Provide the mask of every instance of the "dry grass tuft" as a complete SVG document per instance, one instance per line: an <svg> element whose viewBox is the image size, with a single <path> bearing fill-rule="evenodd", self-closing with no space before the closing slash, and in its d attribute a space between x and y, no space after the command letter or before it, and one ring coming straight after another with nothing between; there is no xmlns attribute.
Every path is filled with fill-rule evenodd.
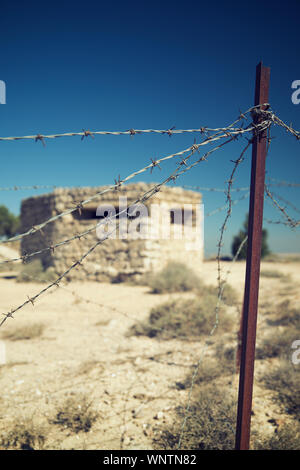
<svg viewBox="0 0 300 470"><path fill-rule="evenodd" d="M264 270L260 272L260 276L264 278L280 279L286 281L290 281L291 279L290 275L279 272L281 271L271 270Z"/></svg>
<svg viewBox="0 0 300 470"><path fill-rule="evenodd" d="M288 327L293 329L295 328L300 331L300 310L293 307L292 308L289 300L282 301L277 307L275 307L273 311L268 310L268 316L267 323L271 326L283 326Z"/></svg>
<svg viewBox="0 0 300 470"><path fill-rule="evenodd" d="M269 358L282 357L288 358L291 354L291 346L294 340L297 340L299 336L295 330L288 328L280 329L276 329L272 330L270 335L269 333L267 337L266 336L256 350L256 358L261 360Z"/></svg>
<svg viewBox="0 0 300 470"><path fill-rule="evenodd" d="M29 340L31 340L42 336L43 332L45 328L45 325L40 323L33 323L35 324L30 324L22 326L17 327L13 329L7 329L9 330L3 332L2 334L2 338L5 339L12 341Z"/></svg>
<svg viewBox="0 0 300 470"><path fill-rule="evenodd" d="M135 325L130 329L130 334L142 335L164 339L171 339L177 337L180 339L189 339L209 334L216 320L216 311L217 295L208 294L202 298L182 299L169 301L155 307L151 311L148 321L144 323ZM231 330L235 320L228 314L222 305L219 312L219 324L223 333Z"/></svg>
<svg viewBox="0 0 300 470"><path fill-rule="evenodd" d="M283 428L279 429L270 437L265 437L260 439L255 442L255 450L300 450L300 427L298 423L294 424L286 424Z"/></svg>
<svg viewBox="0 0 300 470"><path fill-rule="evenodd" d="M299 366L293 365L291 361L283 359L280 364L266 374L261 380L268 389L276 392L275 400L284 407L286 412L292 415L300 421L300 373Z"/></svg>
<svg viewBox="0 0 300 470"><path fill-rule="evenodd" d="M195 273L188 267L185 264L177 262L169 262L166 267L159 272L155 274L149 274L145 275L144 279L140 283L144 282L147 285L152 289L152 292L157 294L164 293L168 293L186 291L190 291L197 288L202 284L201 281Z"/></svg>
<svg viewBox="0 0 300 470"><path fill-rule="evenodd" d="M5 449L28 450L41 450L44 446L46 438L45 432L43 428L34 424L32 419L28 419L22 422L18 422L13 424L11 428L7 430L7 432L2 434L0 438L0 448Z"/></svg>
<svg viewBox="0 0 300 470"><path fill-rule="evenodd" d="M193 402L190 408L180 446L182 450L186 449L193 450L197 449L202 450L227 450L234 449L236 412L236 405L228 393L225 397L222 390L212 386L208 386L195 392ZM166 428L162 429L158 437L154 437L154 447L157 449L176 449L180 438L182 424L185 414L185 407L181 406L176 409L175 421L170 429Z"/></svg>
<svg viewBox="0 0 300 470"><path fill-rule="evenodd" d="M72 432L77 433L81 431L88 432L91 428L94 423L99 417L99 413L91 408L92 402L84 395L78 394L80 395L69 397L57 408L54 418L49 421L52 423L61 426L61 427L70 429Z"/></svg>

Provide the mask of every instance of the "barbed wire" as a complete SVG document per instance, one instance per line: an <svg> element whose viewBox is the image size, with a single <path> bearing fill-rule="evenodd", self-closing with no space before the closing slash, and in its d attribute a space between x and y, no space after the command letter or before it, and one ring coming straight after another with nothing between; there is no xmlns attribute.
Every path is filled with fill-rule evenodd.
<svg viewBox="0 0 300 470"><path fill-rule="evenodd" d="M162 185L177 179L179 175L183 174L198 164L202 161L206 160L208 155L209 155L226 144L237 138L236 133L227 131L226 133L220 136L210 137L199 144L194 143L194 145L189 148L190 154L179 162L175 171L167 178L163 182L156 185L150 190L145 193L142 197L136 200L134 204L145 201L158 191ZM36 294L28 299L20 305L4 315L4 317L0 323L0 328L8 318L12 318L14 313L15 313L30 302L33 306L37 298L54 286L58 286L61 280L68 275L70 271L81 264L89 254L95 250L97 246L105 241L111 233L99 240L86 251L79 260L77 260L62 274L53 282ZM208 143L208 139L211 142L225 137L225 136L230 138L207 152L206 155L201 157L190 165L187 165L187 160L197 151L199 151L199 147ZM246 130L241 128L237 134L241 135L250 130L254 133L258 134L262 132L270 126L270 121L260 123L250 126ZM230 191L233 181L233 176L238 165L243 159L244 154L252 141L248 139L248 143L242 152L238 160L235 161L234 169L228 182L227 201L231 202ZM219 296L221 295L222 289L220 278L220 268L218 267ZM120 176L119 179L114 186L120 187L124 180L121 183ZM153 161L148 167L158 165L156 160L155 165ZM177 153L177 155L185 154L187 150ZM221 236L225 228L226 222L222 228ZM35 231L39 230L43 227L39 226ZM220 239L219 247L221 247L221 241ZM115 227L114 232L117 227L117 223ZM180 170L184 165L184 169Z"/></svg>
<svg viewBox="0 0 300 470"><path fill-rule="evenodd" d="M227 130L227 128L216 128L202 127L195 129L177 129L174 127L162 130L152 129L132 129L125 131L92 131L72 132L59 134L45 135L40 134L15 137L0 137L0 141L9 141L26 139L29 140L42 141L45 139L53 139L61 137L66 137L81 136L82 138L81 140L89 136L93 138L96 135L111 135L115 136L120 135L126 135L133 136L139 134L146 134L153 133L172 136L172 135L188 133L197 133L204 134L210 132L223 132Z"/></svg>
<svg viewBox="0 0 300 470"><path fill-rule="evenodd" d="M106 240L116 231L120 221L117 220L114 229L107 233L104 237L100 239L94 244L77 260L62 273L58 278L36 294L34 296L30 297L17 307L13 308L10 312L3 314L4 317L0 323L0 328L8 318L13 318L13 314L20 310L26 305L30 303L34 306L34 303L39 297L50 289L55 286L59 286L60 281L64 278L75 268L81 265L84 260L101 244ZM180 161L174 171L163 181L157 184L147 191L132 204L135 205L141 202L144 202L150 198L159 191L160 187L161 187L168 182L174 181L182 174L183 174L201 162L206 160L207 156L232 141L235 137L232 137L217 146L207 152L207 153L188 166L186 162L195 152L198 148L193 148L190 154L184 160ZM127 208L122 211L120 211L118 215L127 211ZM100 224L98 224L90 230L94 230ZM117 216L115 215L109 219L115 218ZM183 161L185 167L181 169L183 165ZM105 222L107 225L107 220Z"/></svg>
<svg viewBox="0 0 300 470"><path fill-rule="evenodd" d="M183 185L181 186L185 189L197 190L202 191L215 192L219 192L226 193L226 189L225 188L211 187L206 187L195 185ZM232 187L231 192L236 192L249 191L250 187L248 185L247 187L233 188Z"/></svg>
<svg viewBox="0 0 300 470"><path fill-rule="evenodd" d="M273 122L279 126L284 128L287 132L291 134L298 140L300 140L300 132L296 130L292 127L292 124L288 125L284 122L276 115L272 113L272 118ZM270 111L266 111L267 113Z"/></svg>
<svg viewBox="0 0 300 470"><path fill-rule="evenodd" d="M20 186L4 187L0 187L0 191L10 191L27 190L31 190L50 189L54 189L58 187L55 185L32 185L30 186Z"/></svg>
<svg viewBox="0 0 300 470"><path fill-rule="evenodd" d="M16 185L8 187L0 187L0 191L10 191L29 190L52 189L57 189L64 188L62 189L72 188L72 186L50 185L40 185L34 184L36 185L30 185L24 186L20 185ZM268 184L269 187L284 187L282 186L291 187L300 187L300 183L291 182L283 180L277 180L273 178L268 178L269 183ZM182 188L187 189L212 192L220 192L224 193L226 189L217 187L208 187L197 185L181 185ZM233 188L230 191L235 192L249 191L250 187L246 186L247 187ZM76 186L76 188L80 188L80 186Z"/></svg>
<svg viewBox="0 0 300 470"><path fill-rule="evenodd" d="M161 158L156 160L151 159L151 163L140 169L132 173L123 179L121 180L120 175L113 185L109 186L92 196L84 200L74 204L75 207L69 209L49 218L45 221L31 228L25 232L12 237L6 240L0 240L0 243L7 243L17 241L27 236L31 235L44 228L48 224L55 221L64 216L72 213L77 210L81 211L83 206L98 198L100 196L110 191L118 189L126 182L132 179L136 176L147 171L154 168L163 162L185 154L192 151L193 153L198 150L202 146L209 144L216 141L230 137L231 139L240 137L239 136L253 131L260 132L269 126L269 122L268 121L255 125L251 126L246 129L241 128L237 131L232 131L229 125L227 131L222 134L208 137L198 144L195 143L191 146L183 150ZM185 159L181 159L181 165L185 165Z"/></svg>
<svg viewBox="0 0 300 470"><path fill-rule="evenodd" d="M232 209L232 204L231 191L234 179L235 171L236 173L238 166L243 162L246 153L252 142L248 141L247 145L245 146L240 155L239 158L234 161L233 160L234 166L227 184L226 199L226 203L228 206L227 212L223 223L220 230L220 238L217 246L218 248L217 254L218 274L218 281L219 293L221 290L222 285L221 274L221 250L223 245L223 241L224 233L226 229L227 223L231 215Z"/></svg>
<svg viewBox="0 0 300 470"><path fill-rule="evenodd" d="M58 189L62 188L64 189L68 188L72 188L72 186L50 185L39 185L31 185L23 186L21 185L17 186L17 185L9 187L0 187L0 191L8 191L29 190L52 189ZM269 183L268 184L269 187L276 187L274 186L280 187L284 186L289 187L300 187L300 183L291 182L283 180L277 180L273 178L268 178ZM187 189L203 191L214 192L220 192L224 193L226 189L215 187L208 187L197 185L181 185L182 188ZM250 187L246 186L247 187L232 188L230 192L236 192L249 191ZM78 186L75 187L78 188Z"/></svg>
<svg viewBox="0 0 300 470"><path fill-rule="evenodd" d="M52 283L43 289L37 294L30 298L18 307L5 314L0 326L9 318L13 318L14 313L30 302L33 306L38 297L50 289L55 286L65 289L73 295L86 302L106 308L126 316L132 320L139 322L138 319L131 318L125 313L116 308L87 299L80 295L76 292L65 287L59 282L73 269L80 266L87 256L100 244L109 238L110 233L89 248L89 250L77 260L60 276ZM197 375L206 351L209 346L209 341L218 327L219 323L219 309L223 294L224 288L231 270L228 270L224 279L221 279L221 269L218 263L218 295L217 304L215 310L215 320L210 332L206 340L201 353L194 370L182 424L178 444L178 449L180 449L183 436L190 409L191 398ZM188 166L186 161L200 148L196 144L188 149L192 153L181 160L176 169L170 176L147 191L132 204L137 204L146 200L153 196L159 190L161 186L170 182L175 182L178 176L191 169L202 161L206 160L207 156L224 145L235 139L236 137L228 134L229 139L225 141ZM223 224L221 228L221 234L218 246L218 254L217 259L219 263L223 236L226 226L228 220L231 215L232 207L240 201L245 199L249 196L249 192L236 200L232 200L231 195L232 191L246 191L250 188L232 188L233 178L236 171L252 141L250 139L247 145L243 149L239 158L233 162L234 166L225 191L227 204L216 209L205 215L209 216L227 208L226 216ZM281 198L271 193L266 186L266 194L272 201L276 208L282 212L290 226L295 226L295 222L276 201L273 197ZM233 259L233 263L237 260L241 250L247 241L247 237L245 237ZM75 235L72 239L78 239L91 231L96 229L100 224L97 224L92 228L78 235ZM266 121L265 126L258 129L257 126L251 132L259 132L269 128L270 122ZM118 189L125 180L121 181L120 176L113 189ZM163 160L156 160L154 165L149 165L147 169L158 165ZM127 400L124 399L124 423L125 417ZM55 245L57 246L68 243L71 239ZM28 255L29 257L42 252L40 251ZM42 250L53 249L53 245ZM81 205L71 211L79 210ZM106 220L101 223L107 224L108 220ZM35 232L41 230L41 228L37 228ZM176 156L184 154L179 152ZM24 260L24 256L18 258ZM9 262L12 260L6 260L3 262ZM211 189L217 191L217 188Z"/></svg>
<svg viewBox="0 0 300 470"><path fill-rule="evenodd" d="M200 162L206 160L209 155L226 144L237 138L237 136L233 135L228 140L208 151L205 155L201 157L188 167L187 163L188 159L197 151L199 151L200 144L195 144L188 149L191 150L190 154L180 161L176 170L177 176L173 175L165 180L162 184L166 184L171 181L174 182L177 177L191 169ZM108 219L105 219L104 221L92 226L81 233L73 236L61 242L54 244L32 253L31 254L25 253L21 256L17 258L2 261L0 264L4 264L10 262L22 260L24 262L29 258L36 255L44 253L46 251L53 250L76 239L80 240L83 237L94 230L102 224L106 224ZM30 230L21 236L11 238L7 241L14 241L18 239L42 229L46 224L77 209L75 208L61 213L57 216L51 218L42 224ZM107 188L101 192L80 203L79 209L85 204L101 194L107 191ZM142 200L138 199L132 204L137 204L144 201ZM126 209L114 215L114 218L123 213ZM147 168L151 167L153 165L148 165L148 166L139 171L143 171ZM186 151L176 153L176 156L186 152ZM159 190L160 184L156 185L156 190ZM179 171L182 166L186 167L183 170ZM128 176L123 182L129 178ZM266 126L261 129L264 130ZM229 128L232 124L228 126ZM169 158L169 156L164 158Z"/></svg>
<svg viewBox="0 0 300 470"><path fill-rule="evenodd" d="M204 216L208 217L216 214L217 213L222 212L222 211L227 209L227 204L225 204L205 214L207 215ZM240 197L240 198L231 201L232 206L236 205L238 203L243 200L248 199L250 192L247 192L247 193Z"/></svg>
<svg viewBox="0 0 300 470"><path fill-rule="evenodd" d="M280 205L276 200L274 196L269 189L267 185L265 185L265 192L270 199L274 207L279 210L282 215L286 219L285 224L289 225L291 228L295 228L300 225L300 220L296 220L291 217L287 212L285 208Z"/></svg>
<svg viewBox="0 0 300 470"><path fill-rule="evenodd" d="M214 333L218 327L219 321L219 305L225 285L227 281L228 273L224 280L221 279L221 272L220 263L221 259L220 255L224 231L228 220L231 214L232 208L231 192L233 181L233 176L239 165L244 160L244 155L252 141L249 141L247 146L243 149L239 158L234 163L234 167L228 182L227 191L227 196L228 210L221 228L221 233L218 245L217 264L218 262L218 284L219 288L218 301L215 312L215 322L206 341L203 350L193 374L187 402L181 427L177 448L180 449L190 408L192 392L200 366L209 343L209 339ZM290 223L294 222L280 205L274 199L266 185L265 187L266 193L271 199L276 207L283 213ZM232 261L235 262L238 258L241 251L249 236L246 236L241 243ZM270 126L267 130L268 134L266 137L268 142L267 153L269 149L271 140L270 137ZM274 115L270 115L270 119L274 121ZM265 115L265 111L260 111L261 115Z"/></svg>
<svg viewBox="0 0 300 470"><path fill-rule="evenodd" d="M268 177L268 185L269 187L273 186L284 187L282 186L289 187L300 187L300 183L291 182L284 180L279 180L274 178Z"/></svg>
<svg viewBox="0 0 300 470"><path fill-rule="evenodd" d="M82 132L74 132L58 133L47 135L40 133L33 135L6 137L0 137L0 141L34 140L36 142L41 141L45 145L44 139L53 139L63 137L69 137L80 136L82 141L83 139L89 137L94 138L95 135L110 135L114 136L121 135L126 135L133 136L139 134L147 134L152 133L166 135L170 136L178 134L189 133L199 133L204 134L208 132L227 132L228 127L211 128L203 126L193 129L176 129L174 125L172 128L162 130L152 129L134 129L132 128L125 131L93 131L82 129ZM267 102L265 104L254 106L250 108L246 111L240 114L233 124L234 125L242 119L246 119L247 115L251 114L254 109L269 105Z"/></svg>
<svg viewBox="0 0 300 470"><path fill-rule="evenodd" d="M161 183L156 184L153 188L145 192L143 196L132 203L133 206L146 201L148 192L152 195L153 190L155 193L159 191L161 187L171 181L174 182L181 175L190 170L201 162L206 161L208 156L225 145L232 141L235 137L232 137L207 152L188 167L187 162L197 149L193 147L191 153L178 163L178 165L175 171ZM44 248L29 254L24 252L21 257L7 259L0 262L0 265L21 260L25 262L31 257L38 255L50 250L53 252L56 248L62 246L75 240L79 240L94 231L102 225L106 225L121 215L127 213L127 207L117 213L105 218L95 225L93 225L82 232L60 242L55 244L52 244ZM185 167L181 170L180 170L183 166Z"/></svg>
<svg viewBox="0 0 300 470"><path fill-rule="evenodd" d="M56 285L73 269L77 266L101 243L109 237L107 236L102 239L98 240L81 258L73 263L62 275L58 277L56 281L50 284L47 288L43 289L37 294L23 303L23 304L4 315L4 318L0 324L0 327L8 317L12 317L13 314L21 308L30 302L33 304L35 300L47 290ZM187 157L182 159L175 173L177 173L176 178L174 173L163 182L154 187L154 193L148 192L140 199L138 199L135 203L146 201L147 193L149 197L158 191L160 186L170 181L174 181L181 174L190 169L200 162L207 158L202 157L197 161L187 167L186 163ZM221 230L221 234L218 251L218 263L220 260L220 250L223 233L226 227L226 222L231 212L231 205L230 190L232 185L233 179L232 177L238 165L243 159L244 153L252 142L249 140L239 159L235 161L235 166L228 184L227 199L229 206L228 212ZM218 140L226 136L231 138L225 142L226 144L238 136L233 132L226 132L226 135L210 137L199 144L195 144L184 151L179 152L175 155L181 155L189 151L191 151L190 157L200 146L212 141ZM238 132L239 135L251 131L256 133L260 133L264 130L269 128L270 124L270 120L262 123L250 126L246 129L240 128ZM113 187L120 187L129 177L122 181L119 179ZM219 293L221 289L220 268L218 267L219 275L218 273ZM152 161L152 164L147 166L147 169L157 165L159 161ZM224 143L219 145L219 146L206 153L209 154L221 147ZM35 232L42 229L42 224L33 231ZM186 168L180 172L179 170L184 164ZM63 214L61 213L55 216L54 220ZM71 210L72 212L79 208L77 207ZM138 171L145 171L145 167ZM69 213L70 210L64 212L64 214ZM44 223L44 224L49 223L50 219ZM163 159L172 158L169 156ZM163 160L160 158L159 162ZM23 233L20 237L25 235ZM175 153L171 156L174 157ZM271 119L273 121L273 115Z"/></svg>
<svg viewBox="0 0 300 470"><path fill-rule="evenodd" d="M286 199L280 195L276 192L273 191L273 195L278 199L285 203L286 205L291 207L295 212L300 213L300 209L296 206L290 201Z"/></svg>
<svg viewBox="0 0 300 470"><path fill-rule="evenodd" d="M55 244L51 244L48 246L36 251L29 253L24 252L21 256L13 258L6 259L0 261L0 265L12 263L21 261L25 263L32 257L43 254L48 251L54 252L55 249L67 244L75 240L80 240L90 233L95 230L102 225L109 223L112 219L107 217L97 224L92 226L85 231L77 234L69 238ZM209 217L221 212L227 209L227 203L205 214L205 217ZM241 201L247 199L249 196L249 192L239 198L232 201L232 206L236 205ZM120 215L125 212L123 211L117 213L115 217Z"/></svg>
<svg viewBox="0 0 300 470"><path fill-rule="evenodd" d="M59 288L69 293L79 300L89 305L93 305L102 309L106 309L118 314L139 325L144 327L144 323L139 318L130 315L126 312L118 308L108 304L92 300L80 294L76 291L65 286L60 283ZM29 281L41 283L45 283L45 281L37 276L33 276L25 272L23 272L21 276ZM185 339L186 335L182 334L182 335L173 333L172 339ZM165 328L156 326L152 329L158 332L163 332ZM55 292L48 290L48 294L52 294ZM148 360L152 361L155 359L151 356Z"/></svg>

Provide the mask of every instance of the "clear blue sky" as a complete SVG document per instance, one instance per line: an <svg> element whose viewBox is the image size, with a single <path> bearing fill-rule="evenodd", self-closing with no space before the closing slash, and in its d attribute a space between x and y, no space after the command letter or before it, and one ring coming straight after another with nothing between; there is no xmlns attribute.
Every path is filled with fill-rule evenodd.
<svg viewBox="0 0 300 470"><path fill-rule="evenodd" d="M253 105L255 68L259 60L271 68L270 103L282 119L300 130L300 105L294 105L291 100L293 80L300 80L299 30L300 0L242 2L238 1L122 2L118 0L109 5L105 2L44 2L23 1L5 2L0 6L1 56L0 79L7 83L7 104L0 106L0 136L11 136L89 130L126 130L132 128L185 128L205 126L216 127L230 123L239 113ZM52 184L59 186L89 186L109 184L120 174L121 178L156 158L190 146L193 142L193 136L138 136L132 138L125 136L99 136L94 139L66 138L46 142L46 147L32 141L0 142L1 162L0 187L19 185ZM299 182L299 142L277 129L268 158L267 170L270 177ZM179 180L177 184L223 187L232 167L231 160L238 156L239 146L233 143ZM270 246L273 251L288 252L300 251L299 231L278 225L266 225L270 235ZM205 245L207 254L215 252L221 224L224 217L223 213L205 219ZM246 201L236 205L226 235L224 253L229 252L231 240L242 224L248 205ZM5 204L15 213L19 212L21 199L43 191L0 191L1 204ZM250 176L250 152L236 175L235 187L248 186ZM204 193L205 213L225 203L223 193ZM164 170L141 176L137 181L158 181L172 169L174 163L165 165ZM299 207L300 190L279 188L278 193ZM266 203L265 217L279 221L280 215ZM296 217L300 215L290 211Z"/></svg>

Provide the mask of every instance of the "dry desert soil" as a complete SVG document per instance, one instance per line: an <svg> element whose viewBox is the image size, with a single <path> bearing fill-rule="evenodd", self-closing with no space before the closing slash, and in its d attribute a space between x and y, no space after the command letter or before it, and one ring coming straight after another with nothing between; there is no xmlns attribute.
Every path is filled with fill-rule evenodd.
<svg viewBox="0 0 300 470"><path fill-rule="evenodd" d="M14 319L8 318L0 329L1 346L5 345L6 359L0 367L0 435L7 435L16 423L32 421L35 425L42 428L45 438L44 449L154 449L153 440L163 426L172 427L175 410L179 403L187 403L190 389L176 387L202 354L204 343L203 339L187 341L177 339L165 340L143 336L128 336L129 327L148 318L151 308L169 299L192 295L187 293L163 294L152 294L148 286L89 282L76 282L52 289L40 297L33 306L29 304L15 313ZM299 306L300 294L300 262L265 263L262 264L262 270L272 270L289 276L285 278L261 277L260 302L257 336L258 345L266 333L267 327L264 320L264 310L287 300ZM257 379L254 390L252 427L266 433L274 433L279 423L287 418L279 405L272 400L272 394L261 386ZM42 284L16 282L12 274L2 273L0 278L1 312L6 313L43 288ZM63 423L58 423L59 410L63 410L66 398L70 398L82 408L82 395L87 398L96 417L90 428L74 430ZM243 294L245 262L222 262L223 275L230 269L228 283L238 291L239 307L232 310L237 330ZM206 261L199 269L199 276L208 285L217 285L217 261ZM25 328L33 329L40 325L36 337L18 339L14 333ZM255 372L256 377L269 368L272 360L257 361ZM204 357L205 361L215 343L212 337ZM235 375L231 386L236 389L239 381ZM216 335L216 342L223 335Z"/></svg>

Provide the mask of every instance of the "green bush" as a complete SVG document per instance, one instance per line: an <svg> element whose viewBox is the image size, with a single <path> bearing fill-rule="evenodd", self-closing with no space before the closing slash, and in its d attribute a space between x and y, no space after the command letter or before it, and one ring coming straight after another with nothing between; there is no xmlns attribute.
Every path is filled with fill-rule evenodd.
<svg viewBox="0 0 300 470"><path fill-rule="evenodd" d="M247 213L243 226L242 230L240 230L238 234L234 237L231 248L232 255L235 256L237 253L240 246L242 242L248 234L248 221L249 217ZM263 258L270 254L270 251L267 243L268 233L266 229L262 229L262 234L261 257ZM241 250L238 256L238 259L246 259L247 253L248 241L246 241Z"/></svg>
<svg viewBox="0 0 300 470"><path fill-rule="evenodd" d="M0 205L0 237L4 236L5 237L11 237L17 234L20 228L20 222L19 217L14 215L10 212L6 206L2 205Z"/></svg>

